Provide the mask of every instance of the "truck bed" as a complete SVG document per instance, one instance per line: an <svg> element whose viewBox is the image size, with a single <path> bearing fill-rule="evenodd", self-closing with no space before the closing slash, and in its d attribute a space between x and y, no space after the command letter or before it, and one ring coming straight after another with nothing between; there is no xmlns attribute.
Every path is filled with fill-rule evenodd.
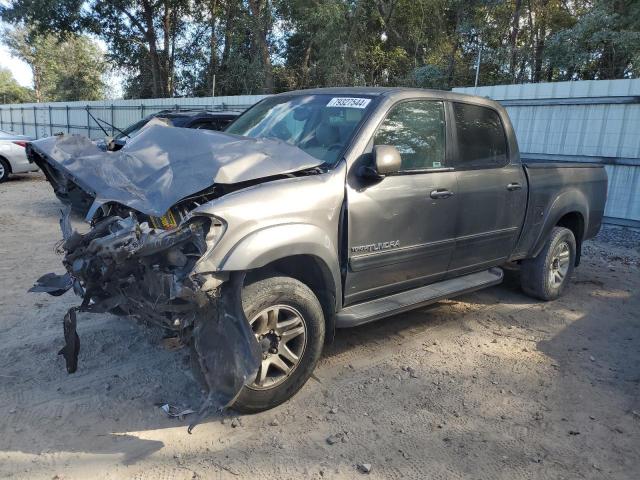
<svg viewBox="0 0 640 480"><path fill-rule="evenodd" d="M523 161L523 166L529 186L527 208L521 234L511 261L535 256L542 247L542 243L559 218L574 211L573 221L581 222L582 237L575 240L579 243L596 235L600 228L604 212L607 188L607 176L603 166L598 164L537 161Z"/></svg>
<svg viewBox="0 0 640 480"><path fill-rule="evenodd" d="M601 164L596 163L578 162L549 161L544 160L526 159L520 159L523 165L530 169L563 168L603 168Z"/></svg>

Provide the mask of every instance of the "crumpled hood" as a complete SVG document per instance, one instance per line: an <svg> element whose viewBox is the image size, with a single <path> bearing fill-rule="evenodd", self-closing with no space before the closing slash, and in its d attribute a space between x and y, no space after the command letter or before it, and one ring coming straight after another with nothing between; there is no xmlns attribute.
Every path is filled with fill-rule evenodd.
<svg viewBox="0 0 640 480"><path fill-rule="evenodd" d="M66 135L50 137L32 142L30 148L46 159L44 160L96 199L90 213L98 205L113 201L149 215L160 216L181 199L210 187L214 184L231 184L284 174L319 166L322 162L294 146L278 140L243 137L212 131L170 127L154 125L149 127L127 142L123 148L115 152L102 151L86 137L77 135Z"/></svg>

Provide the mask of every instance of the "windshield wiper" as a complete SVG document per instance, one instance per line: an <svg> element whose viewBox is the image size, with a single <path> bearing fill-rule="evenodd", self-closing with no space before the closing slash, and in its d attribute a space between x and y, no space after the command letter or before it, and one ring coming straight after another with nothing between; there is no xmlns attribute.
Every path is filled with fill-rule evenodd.
<svg viewBox="0 0 640 480"><path fill-rule="evenodd" d="M105 136L109 136L109 134L102 126L97 120L91 113L89 107L86 107L85 110L86 110L88 115L90 116L103 132L104 132Z"/></svg>
<svg viewBox="0 0 640 480"><path fill-rule="evenodd" d="M105 124L109 127L115 130L129 138L131 138L129 134L126 133L122 130L118 128L106 121L101 119L99 119L92 115L88 107L85 109L90 117L91 117L101 130L104 132L105 136L110 136L108 132L104 129L100 122L104 123Z"/></svg>

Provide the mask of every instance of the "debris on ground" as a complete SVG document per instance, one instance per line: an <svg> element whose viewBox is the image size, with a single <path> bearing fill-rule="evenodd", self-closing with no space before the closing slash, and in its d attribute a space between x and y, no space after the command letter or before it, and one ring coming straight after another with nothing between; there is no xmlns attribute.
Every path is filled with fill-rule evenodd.
<svg viewBox="0 0 640 480"><path fill-rule="evenodd" d="M167 416L174 418L178 418L181 420L183 420L185 416L195 413L195 410L188 408L182 408L178 406L167 403L163 404L156 404Z"/></svg>
<svg viewBox="0 0 640 480"><path fill-rule="evenodd" d="M372 469L372 465L368 463L362 463L357 465L358 470L363 473L368 474L370 473Z"/></svg>
<svg viewBox="0 0 640 480"><path fill-rule="evenodd" d="M333 445L337 443L347 443L349 439L348 440L348 436L346 432L339 432L337 433L329 436L326 440L326 441L329 445Z"/></svg>

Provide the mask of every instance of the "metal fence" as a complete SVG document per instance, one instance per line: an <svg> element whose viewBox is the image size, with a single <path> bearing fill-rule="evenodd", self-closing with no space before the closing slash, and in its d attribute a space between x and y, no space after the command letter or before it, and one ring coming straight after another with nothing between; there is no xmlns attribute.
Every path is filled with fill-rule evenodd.
<svg viewBox="0 0 640 480"><path fill-rule="evenodd" d="M506 107L514 126L522 157L528 159L575 162L591 162L605 165L609 178L608 197L604 220L609 223L640 227L640 79L627 80L587 81L480 87L458 88L453 91L484 96L497 100Z"/></svg>
<svg viewBox="0 0 640 480"><path fill-rule="evenodd" d="M198 109L216 111L242 111L265 97L261 95L234 96L130 100L96 101L90 102L64 102L0 105L0 130L8 130L27 135L35 139L53 135L59 132L83 134L93 139L103 138L105 134L93 117L111 124L114 128L102 125L111 135L148 115L164 110Z"/></svg>

